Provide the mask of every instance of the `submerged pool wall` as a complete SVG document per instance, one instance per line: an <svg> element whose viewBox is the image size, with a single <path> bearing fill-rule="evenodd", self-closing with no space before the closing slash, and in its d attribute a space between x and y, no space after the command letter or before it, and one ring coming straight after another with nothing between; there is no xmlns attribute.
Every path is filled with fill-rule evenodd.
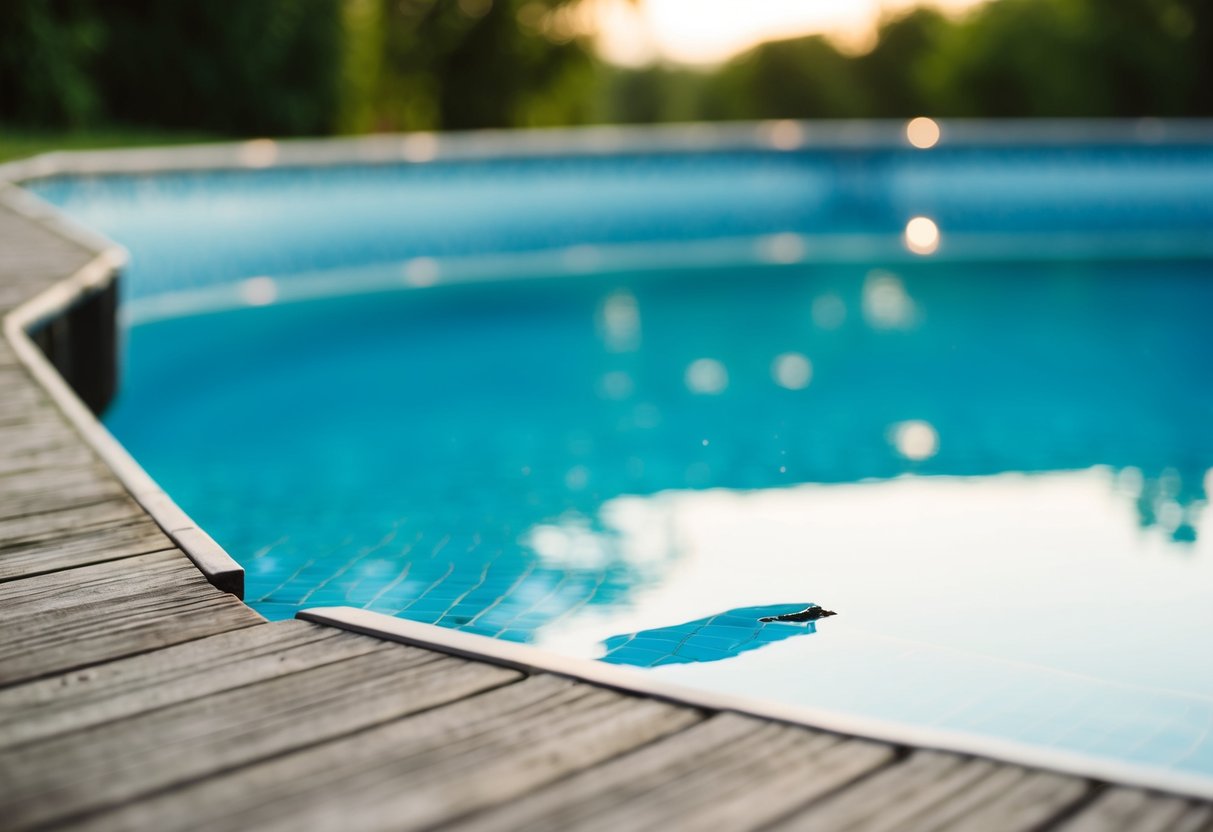
<svg viewBox="0 0 1213 832"><path fill-rule="evenodd" d="M493 276L489 259L511 258L537 273L631 268L637 261L667 265L737 262L845 262L918 257L905 244L906 224L918 215L931 218L940 231L935 259L1154 257L1213 255L1213 128L1204 122L1129 122L943 123L939 142L925 149L909 144L903 122L691 125L657 129L619 128L434 136L426 134L317 142L255 140L242 144L147 151L108 151L37 158L12 169L34 192L104 233L156 238L136 252L122 295L130 314L141 313L169 293L211 292L216 305L241 304L240 280L267 276L280 284L251 287L248 300L323 282L337 269L369 290Z"/></svg>
<svg viewBox="0 0 1213 832"><path fill-rule="evenodd" d="M116 394L118 379L118 338L117 315L119 287L119 277L116 272L114 277L99 288L81 295L58 316L37 326L30 333L33 340L46 355L48 359L94 414L101 414Z"/></svg>

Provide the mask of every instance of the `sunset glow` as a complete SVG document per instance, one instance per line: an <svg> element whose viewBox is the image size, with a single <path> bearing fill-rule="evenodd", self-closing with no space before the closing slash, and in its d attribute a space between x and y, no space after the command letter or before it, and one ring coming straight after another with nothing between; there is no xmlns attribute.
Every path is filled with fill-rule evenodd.
<svg viewBox="0 0 1213 832"><path fill-rule="evenodd" d="M610 61L627 65L638 65L658 60L690 64L719 63L763 41L813 34L827 34L849 48L862 49L871 39L876 23L883 14L892 14L923 3L907 0L754 0L744 4L730 0L587 0L592 6L602 55ZM984 0L936 0L928 5L959 12Z"/></svg>

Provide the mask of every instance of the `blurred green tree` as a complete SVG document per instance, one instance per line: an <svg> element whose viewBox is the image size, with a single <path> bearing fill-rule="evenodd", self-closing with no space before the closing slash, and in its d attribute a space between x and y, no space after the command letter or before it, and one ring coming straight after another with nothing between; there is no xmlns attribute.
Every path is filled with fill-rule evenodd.
<svg viewBox="0 0 1213 832"><path fill-rule="evenodd" d="M96 120L100 114L102 102L87 70L88 64L100 51L105 38L105 29L89 1L40 2L36 0L8 0L0 5L0 119L31 125L79 127Z"/></svg>
<svg viewBox="0 0 1213 832"><path fill-rule="evenodd" d="M729 62L712 77L705 96L703 117L711 119L778 118L836 118L859 117L872 113L873 105L869 89L862 83L856 62L839 51L824 37L813 36L763 44Z"/></svg>
<svg viewBox="0 0 1213 832"><path fill-rule="evenodd" d="M191 0L7 0L3 5L3 36L0 40L1 119L41 126L80 127L119 123L249 134L293 134L326 132L336 126L342 41L339 0L248 0L204 3Z"/></svg>
<svg viewBox="0 0 1213 832"><path fill-rule="evenodd" d="M879 24L875 43L869 52L856 56L854 60L859 80L869 95L869 109L864 115L886 117L911 117L934 110L934 103L926 91L921 77L923 60L937 50L941 41L949 31L950 21L934 8L920 8L898 15L884 17Z"/></svg>
<svg viewBox="0 0 1213 832"><path fill-rule="evenodd" d="M980 7L945 31L937 49L923 56L920 69L925 99L934 103L933 113L962 116L1025 116L1030 117L1179 115L1193 112L1193 85L1197 60L1193 40L1195 19L1191 6L1174 0L1119 0L1115 4L1090 0L1000 0Z"/></svg>
<svg viewBox="0 0 1213 832"><path fill-rule="evenodd" d="M598 66L593 97L596 105L591 120L607 123L651 123L702 120L710 107L705 101L709 94L713 76L710 71L657 64L638 68L624 68L602 65Z"/></svg>
<svg viewBox="0 0 1213 832"><path fill-rule="evenodd" d="M248 135L559 125L598 121L643 122L709 119L947 116L1213 116L1213 2L1204 0L993 0L957 17L919 8L882 19L870 51L849 55L821 36L765 43L713 70L662 66L626 70L596 61L589 45L589 23L580 0L7 0L0 4L0 123L72 129L134 126Z"/></svg>
<svg viewBox="0 0 1213 832"><path fill-rule="evenodd" d="M778 118L905 117L923 113L962 117L1076 117L1213 115L1213 2L1199 0L993 0L955 19L930 8L913 9L881 20L873 47L861 55L846 55L820 36L764 43L722 66L697 91L695 118ZM675 71L656 68L630 76L661 89ZM647 105L650 112L660 103L661 97Z"/></svg>
<svg viewBox="0 0 1213 832"><path fill-rule="evenodd" d="M370 91L374 129L457 129L568 124L586 121L594 105L588 94L593 70L591 58L581 41L575 4L564 0L380 0L379 74ZM376 45L365 43L358 49L374 49Z"/></svg>

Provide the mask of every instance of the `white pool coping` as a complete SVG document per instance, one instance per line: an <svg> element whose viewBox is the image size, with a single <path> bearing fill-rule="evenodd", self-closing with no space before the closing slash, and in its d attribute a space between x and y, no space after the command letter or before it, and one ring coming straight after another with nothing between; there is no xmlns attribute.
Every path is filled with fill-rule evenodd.
<svg viewBox="0 0 1213 832"><path fill-rule="evenodd" d="M529 672L550 673L629 693L716 711L728 711L896 745L974 755L1018 765L1213 800L1213 778L1111 760L972 733L911 725L834 711L703 690L666 682L640 670L593 660L563 656L541 648L408 620L353 607L323 607L303 610L295 617L308 621Z"/></svg>

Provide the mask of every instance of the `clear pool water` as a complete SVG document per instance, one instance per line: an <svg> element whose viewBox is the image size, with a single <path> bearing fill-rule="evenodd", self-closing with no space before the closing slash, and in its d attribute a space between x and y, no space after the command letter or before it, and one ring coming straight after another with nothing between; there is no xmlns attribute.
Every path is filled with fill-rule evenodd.
<svg viewBox="0 0 1213 832"><path fill-rule="evenodd" d="M1213 266L1191 249L1213 214L1207 193L1179 201L1168 191L1131 219L1150 238L1115 259L1090 248L1091 239L1115 245L1117 209L1075 210L1061 242L1029 206L966 221L1006 256L906 257L895 216L815 231L808 205L821 159L780 156L728 166L739 200L754 206L740 230L704 206L730 204L716 169L686 176L700 210L661 226L608 222L589 243L566 228L558 255L521 257L551 247L546 236L493 256L499 216L479 216L479 249L451 254L372 223L360 233L396 250L360 260L332 253L307 276L284 250L324 222L297 217L289 232L244 215L235 254L196 226L219 234L249 187L244 179L49 182L43 193L128 244L135 256L130 296L154 301L128 333L126 380L106 423L176 500L247 568L247 600L271 619L311 606L351 605L635 667L683 684L1213 777L1213 557L1207 504L1213 466ZM325 206L325 215L389 212L407 182L374 182L384 202ZM260 209L301 213L297 180L288 189L257 185ZM165 205L193 213L176 262L164 237ZM837 613L810 623L760 622L815 604ZM465 254L501 280L448 281ZM1159 206L1174 205L1178 238L1168 237ZM929 188L938 220L953 204ZM1208 178L1209 160L1198 153L1192 171ZM854 251L867 238L875 255Z"/></svg>

